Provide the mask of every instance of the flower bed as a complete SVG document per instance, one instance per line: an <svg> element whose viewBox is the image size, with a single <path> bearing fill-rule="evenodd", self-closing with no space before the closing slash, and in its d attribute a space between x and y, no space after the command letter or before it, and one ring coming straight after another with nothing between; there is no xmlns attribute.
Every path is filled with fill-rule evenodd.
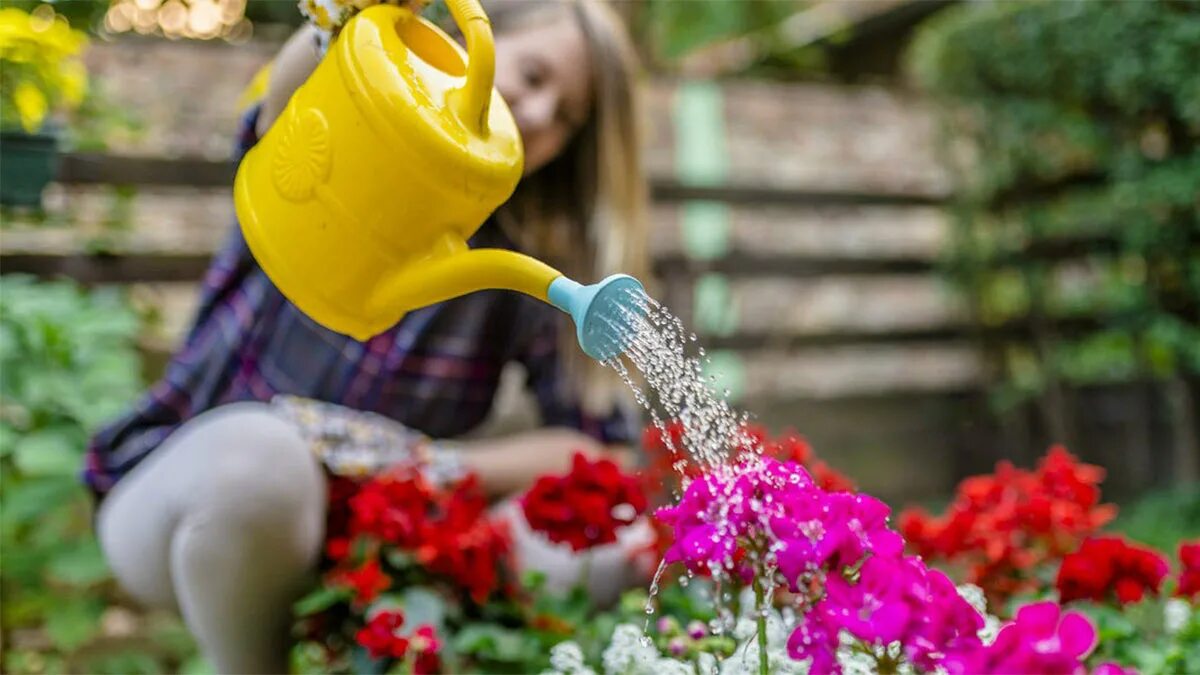
<svg viewBox="0 0 1200 675"><path fill-rule="evenodd" d="M521 514L535 531L588 559L598 547L614 545L619 530L632 524L653 503L665 504L651 512L660 539L651 552L664 561L648 590L630 590L615 608L596 607L581 584L567 594L548 591L540 574L516 575L505 528L487 509L472 478L435 487L409 466L358 485L334 482L328 569L322 586L297 605L302 641L293 654L298 670L319 672L481 672L638 673L831 672L1062 673L1189 672L1200 669L1200 617L1194 609L1200 587L1200 544L1182 545L1177 565L1151 549L1098 532L1117 510L1100 502L1101 469L1080 463L1063 448L1053 448L1033 472L1001 464L995 474L964 480L955 501L939 517L915 510L902 514L900 533L889 526L890 509L817 460L803 439L793 434L774 439L751 427L735 459L702 475L687 467L676 454L678 427L646 432L651 461L641 476L624 475L612 462L577 457L568 475L542 477L521 500Z"/></svg>

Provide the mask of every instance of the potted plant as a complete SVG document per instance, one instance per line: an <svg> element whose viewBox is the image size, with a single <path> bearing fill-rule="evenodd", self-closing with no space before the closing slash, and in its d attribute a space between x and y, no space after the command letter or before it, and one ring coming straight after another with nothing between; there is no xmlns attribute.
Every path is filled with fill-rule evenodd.
<svg viewBox="0 0 1200 675"><path fill-rule="evenodd" d="M46 4L30 13L13 7L0 9L0 203L7 205L40 206L42 189L55 177L58 166L58 134L52 120L53 113L73 109L82 102L87 86L87 73L80 55L87 42L85 34L70 28L65 19Z"/></svg>

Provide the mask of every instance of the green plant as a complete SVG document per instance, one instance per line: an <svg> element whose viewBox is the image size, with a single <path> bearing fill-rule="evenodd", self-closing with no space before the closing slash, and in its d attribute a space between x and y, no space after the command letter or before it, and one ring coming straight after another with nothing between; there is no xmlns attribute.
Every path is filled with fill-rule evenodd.
<svg viewBox="0 0 1200 675"><path fill-rule="evenodd" d="M1145 495L1130 504L1123 506L1119 515L1109 529L1122 533L1133 539L1165 552L1174 552L1182 541L1200 539L1200 485L1190 484L1173 489L1153 492Z"/></svg>
<svg viewBox="0 0 1200 675"><path fill-rule="evenodd" d="M40 283L26 277L0 276L0 545L4 549L0 580L3 585L4 671L17 672L66 670L96 672L110 667L147 673L144 663L157 657L136 650L110 651L99 644L101 616L114 602L114 590L107 567L92 531L90 499L78 479L89 434L103 421L116 415L133 400L141 388L140 361L132 342L139 328L138 319L115 290L84 291L71 282ZM188 653L190 641L177 637L160 643L179 646L178 657ZM170 624L146 624L155 630Z"/></svg>
<svg viewBox="0 0 1200 675"><path fill-rule="evenodd" d="M923 24L908 56L916 81L942 104L948 163L957 178L953 244L945 269L967 296L980 324L997 330L986 344L998 374L997 401L1007 405L1040 399L1044 409L1061 408L1060 389L1065 386L1137 380L1174 380L1186 392L1200 367L1200 216L1195 197L1200 191L1200 81L1195 76L1195 63L1200 62L1200 2L1149 0L1145 2L1039 2L965 3ZM1175 419L1178 436L1185 440L1194 421Z"/></svg>

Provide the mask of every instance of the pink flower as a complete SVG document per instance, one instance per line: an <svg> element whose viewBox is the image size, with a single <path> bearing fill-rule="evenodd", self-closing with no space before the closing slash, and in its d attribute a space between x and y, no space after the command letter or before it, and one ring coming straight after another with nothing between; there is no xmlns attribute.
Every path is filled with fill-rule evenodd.
<svg viewBox="0 0 1200 675"><path fill-rule="evenodd" d="M898 641L906 657L924 670L933 670L946 651L974 649L980 646L977 634L984 622L979 613L960 597L952 583L940 572L927 569L919 559L872 556L864 562L855 577L848 578L840 574L829 574L826 579L825 595L803 619L789 642L792 657L798 659L813 658L812 672L828 672L817 665L837 649L839 634L847 633L877 653Z"/></svg>
<svg viewBox="0 0 1200 675"><path fill-rule="evenodd" d="M837 623L830 614L830 607L819 607L811 609L788 638L787 647L789 656L798 661L809 660L809 673L840 673L841 669L836 660L836 652L839 644Z"/></svg>
<svg viewBox="0 0 1200 675"><path fill-rule="evenodd" d="M654 515L673 530L674 542L665 552L666 563L682 562L692 572L709 573L730 573L747 581L765 570L764 562L770 544L780 539L772 528L788 521L786 501L820 499L824 493L813 485L807 473L798 465L755 455L747 455L736 465L719 467L690 482L677 506L661 508ZM746 557L750 552L760 556L754 560ZM819 512L819 505L813 505L811 510Z"/></svg>
<svg viewBox="0 0 1200 675"><path fill-rule="evenodd" d="M1072 611L1062 612L1061 607L1053 602L1046 601L1027 605L1018 610L1014 621L1003 626L994 643L986 647L963 650L951 655L942 662L943 668L952 675L959 674L982 675L1008 673L1051 673L1069 675L1085 675L1087 671L1082 661L1098 643L1096 629L1084 615Z"/></svg>

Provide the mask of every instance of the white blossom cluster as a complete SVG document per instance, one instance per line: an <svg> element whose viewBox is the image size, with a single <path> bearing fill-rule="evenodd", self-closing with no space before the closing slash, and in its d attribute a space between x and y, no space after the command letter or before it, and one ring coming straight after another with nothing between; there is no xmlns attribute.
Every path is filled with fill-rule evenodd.
<svg viewBox="0 0 1200 675"><path fill-rule="evenodd" d="M759 651L757 641L757 625L753 613L752 596L740 605L747 609L735 621L731 634L739 644L733 655L720 661L711 654L699 654L696 659L684 661L663 655L638 625L630 623L618 625L602 657L603 675L756 675L759 671ZM786 645L796 617L771 609L766 616L767 652L772 673L783 675L808 675L808 663L792 660L787 653ZM581 649L574 642L563 642L551 650L551 670L542 675L597 675L585 662ZM838 661L846 675L870 675L875 672L875 659L854 648L854 639L843 634L843 646L838 653ZM985 625L979 636L986 643L993 641L1000 625L997 618L986 613L986 600L981 589L970 584L958 587L960 595L985 616ZM900 673L912 672L907 663L901 665Z"/></svg>

